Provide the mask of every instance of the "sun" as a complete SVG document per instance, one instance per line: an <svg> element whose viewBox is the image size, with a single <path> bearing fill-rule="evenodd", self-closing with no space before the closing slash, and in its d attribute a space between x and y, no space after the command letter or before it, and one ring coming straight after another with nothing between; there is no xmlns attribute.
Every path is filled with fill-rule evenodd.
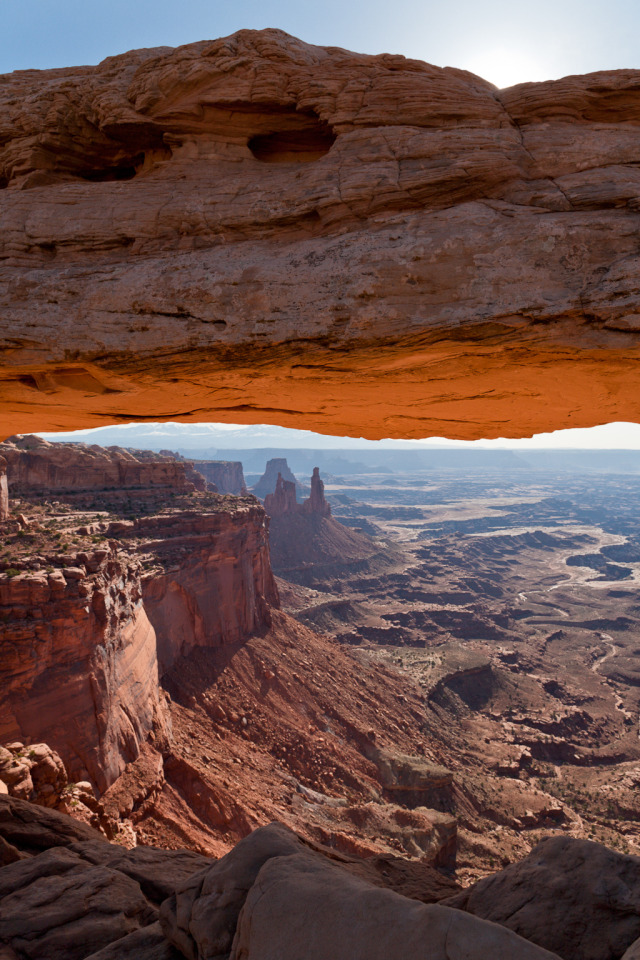
<svg viewBox="0 0 640 960"><path fill-rule="evenodd" d="M461 66L470 71L493 83L500 89L526 82L546 80L550 78L545 66L539 59L513 47L497 47L474 51Z"/></svg>

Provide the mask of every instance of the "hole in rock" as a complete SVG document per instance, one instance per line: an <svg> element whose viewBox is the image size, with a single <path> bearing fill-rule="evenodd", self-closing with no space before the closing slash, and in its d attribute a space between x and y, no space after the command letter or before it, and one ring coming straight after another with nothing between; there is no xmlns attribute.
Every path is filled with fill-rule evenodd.
<svg viewBox="0 0 640 960"><path fill-rule="evenodd" d="M144 154L140 154L129 164L124 164L97 170L85 170L79 174L84 179L93 182L99 182L122 181L133 179L138 171L138 169L144 162Z"/></svg>
<svg viewBox="0 0 640 960"><path fill-rule="evenodd" d="M327 154L336 140L336 136L328 125L316 120L310 119L310 125L300 129L289 129L255 136L249 140L248 146L256 159L266 163L312 162Z"/></svg>

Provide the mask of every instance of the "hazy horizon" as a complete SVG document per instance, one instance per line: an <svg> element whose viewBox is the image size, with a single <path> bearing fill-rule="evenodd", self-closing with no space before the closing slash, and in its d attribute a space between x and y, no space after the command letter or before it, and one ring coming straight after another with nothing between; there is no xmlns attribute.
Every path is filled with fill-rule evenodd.
<svg viewBox="0 0 640 960"><path fill-rule="evenodd" d="M171 449L171 444L188 449L202 449L207 447L221 449L250 449L275 447L294 449L376 449L381 447L410 449L439 448L505 450L640 450L640 425L632 423L618 423L538 434L530 438L463 441L437 437L414 440L388 438L376 441L353 437L333 436L263 424L248 425L203 423L185 424L168 422L164 423L137 423L105 426L92 429L60 433L44 432L37 434L47 440L62 442L77 441L107 446L116 445L156 449Z"/></svg>

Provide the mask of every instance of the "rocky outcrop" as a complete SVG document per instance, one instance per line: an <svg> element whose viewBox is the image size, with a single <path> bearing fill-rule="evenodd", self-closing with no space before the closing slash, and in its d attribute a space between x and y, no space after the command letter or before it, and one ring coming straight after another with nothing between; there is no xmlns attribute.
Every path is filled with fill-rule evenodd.
<svg viewBox="0 0 640 960"><path fill-rule="evenodd" d="M311 481L310 497L303 502L302 507L303 514L316 517L331 517L331 508L324 495L324 484L319 474L319 468L314 466Z"/></svg>
<svg viewBox="0 0 640 960"><path fill-rule="evenodd" d="M63 759L70 775L77 780L91 780L103 791L139 753L141 746L155 727L162 728L163 703L159 688L155 633L142 604L140 561L119 554L116 545L51 560L58 565L42 569L0 573L0 742L45 740Z"/></svg>
<svg viewBox="0 0 640 960"><path fill-rule="evenodd" d="M467 72L388 55L369 56L305 44L275 29L178 47L134 51L90 67L21 72L1 78L0 189L4 187L0 287L3 316L0 432L74 428L154 415L157 419L268 422L350 436L506 436L640 418L640 399L635 388L639 305L636 280L638 71L624 69L500 90Z"/></svg>
<svg viewBox="0 0 640 960"><path fill-rule="evenodd" d="M7 519L9 515L9 501L8 490L7 467L7 463L4 457L0 457L0 522Z"/></svg>
<svg viewBox="0 0 640 960"><path fill-rule="evenodd" d="M453 773L449 770L422 758L408 756L386 750L374 749L366 751L379 768L382 786L391 800L411 808L423 806L445 811L453 809Z"/></svg>
<svg viewBox="0 0 640 960"><path fill-rule="evenodd" d="M6 472L13 494L24 498L70 496L77 500L88 493L110 492L111 497L162 500L173 494L189 494L197 489L206 490L206 482L187 462L146 451L134 451L116 447L107 448L81 443L52 443L36 436L17 436L0 445L0 452L6 461Z"/></svg>
<svg viewBox="0 0 640 960"><path fill-rule="evenodd" d="M134 538L139 552L149 557L154 567L141 579L144 607L155 630L161 673L169 669L178 657L186 655L196 646L212 648L236 642L269 625L271 607L280 605L270 563L267 519L263 508L252 498L238 499L214 513L182 513L140 519L131 525L120 524L122 542Z"/></svg>
<svg viewBox="0 0 640 960"><path fill-rule="evenodd" d="M264 501L265 505L265 509L270 518L281 517L287 514L292 515L300 511L296 495L296 483L288 480L284 480L281 473L279 471L275 488L274 493L267 493Z"/></svg>
<svg viewBox="0 0 640 960"><path fill-rule="evenodd" d="M89 956L103 960L134 956L140 960L182 960L182 955L172 949L163 936L157 921L159 904L194 873L211 864L207 859L189 851L167 851L144 848L128 851L106 842L89 828L60 813L40 808L20 800L0 798L0 854L3 842L15 852L18 858L0 868L0 951L8 957L27 956L36 960L83 960Z"/></svg>
<svg viewBox="0 0 640 960"><path fill-rule="evenodd" d="M640 857L621 854L593 842L556 835L540 842L524 860L480 881L474 886L445 902L477 916L505 926L531 941L556 953L565 960L617 960L640 935Z"/></svg>
<svg viewBox="0 0 640 960"><path fill-rule="evenodd" d="M286 479L278 472L274 492L265 496L265 509L270 517L270 538L272 563L275 572L294 582L307 583L310 579L334 575L346 564L361 563L374 555L377 549L372 540L366 535L346 527L331 516L331 508L324 496L324 485L316 466L311 479L311 495L300 504L296 502L296 484ZM270 461L267 470L271 464L287 461Z"/></svg>
<svg viewBox="0 0 640 960"><path fill-rule="evenodd" d="M0 745L0 778L7 786L9 794L48 807L56 807L60 801L64 790L69 783L65 767L60 757L46 744L32 744L27 747L20 743L13 743L4 747Z"/></svg>
<svg viewBox="0 0 640 960"><path fill-rule="evenodd" d="M190 460L190 462L198 473L215 486L218 491L222 494L244 495L246 491L242 462L236 461Z"/></svg>
<svg viewBox="0 0 640 960"><path fill-rule="evenodd" d="M307 845L280 824L271 824L252 833L212 868L182 885L161 907L161 924L166 937L190 960L227 956L231 960L290 960L304 955L305 960L390 960L413 957L423 960L483 960L490 956L513 960L552 960L554 955L493 924L476 920L466 923L446 908L410 900L348 872L337 859L333 861Z"/></svg>
<svg viewBox="0 0 640 960"><path fill-rule="evenodd" d="M284 483L294 484L294 492L296 485L296 480L294 475L290 469L285 458L273 458L267 462L264 474L255 485L251 488L251 492L256 496L264 500L269 495L274 494L280 477Z"/></svg>

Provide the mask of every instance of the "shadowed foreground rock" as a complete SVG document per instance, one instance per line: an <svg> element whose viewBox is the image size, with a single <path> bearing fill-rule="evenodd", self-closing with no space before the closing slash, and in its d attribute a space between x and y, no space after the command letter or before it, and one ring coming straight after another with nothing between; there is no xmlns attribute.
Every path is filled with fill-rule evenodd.
<svg viewBox="0 0 640 960"><path fill-rule="evenodd" d="M480 881L476 885L446 901L448 905L461 908L479 917L503 924L529 940L555 952L565 960L619 960L627 947L640 936L640 857L620 854L593 842L557 836L541 841L524 860Z"/></svg>
<svg viewBox="0 0 640 960"><path fill-rule="evenodd" d="M473 74L385 54L370 56L308 45L274 29L178 47L133 51L90 66L0 76L0 189L2 196L0 289L3 323L0 339L0 433L81 427L153 417L158 420L260 422L355 436L517 436L547 429L640 418L637 378L640 301L637 282L637 235L640 222L640 176L637 169L638 71L619 70L499 90Z"/></svg>
<svg viewBox="0 0 640 960"><path fill-rule="evenodd" d="M307 845L281 824L272 824L254 832L212 868L188 881L161 908L161 923L167 937L190 960L210 960L227 957L231 960L328 960L392 960L409 957L419 960L487 960L551 960L553 955L490 923L467 923L449 909L413 901L354 876Z"/></svg>

